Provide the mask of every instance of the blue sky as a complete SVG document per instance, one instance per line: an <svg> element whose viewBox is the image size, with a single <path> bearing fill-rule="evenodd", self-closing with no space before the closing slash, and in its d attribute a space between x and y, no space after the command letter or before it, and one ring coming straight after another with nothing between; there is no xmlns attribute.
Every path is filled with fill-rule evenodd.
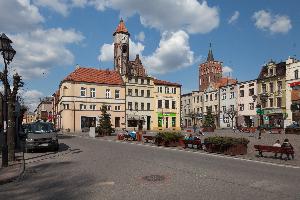
<svg viewBox="0 0 300 200"><path fill-rule="evenodd" d="M155 0L151 1L131 0L0 0L0 32L4 32L14 41L13 46L18 53L11 65L11 72L17 71L24 77L25 85L21 93L28 105L33 109L40 97L52 95L62 79L75 69L75 65L89 66L101 69L113 68L112 55L113 32L122 16L131 35L131 49L132 55L139 53L148 73L160 79L181 83L184 93L197 89L198 77L198 65L206 59L210 41L211 43L215 59L223 62L226 69L235 78L242 81L257 78L259 72L262 65L271 59L278 61L285 60L289 56L300 57L300 15L298 11L300 4L298 0L278 1L257 0L247 1L235 1L231 0L215 1L175 0Z"/></svg>

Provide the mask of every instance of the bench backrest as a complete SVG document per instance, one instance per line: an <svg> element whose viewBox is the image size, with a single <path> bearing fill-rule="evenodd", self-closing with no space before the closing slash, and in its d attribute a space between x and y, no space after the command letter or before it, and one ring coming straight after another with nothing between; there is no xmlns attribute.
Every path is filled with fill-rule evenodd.
<svg viewBox="0 0 300 200"><path fill-rule="evenodd" d="M293 149L290 147L277 147L266 145L254 145L254 148L258 150L259 151L267 151L271 152L284 153L294 153Z"/></svg>

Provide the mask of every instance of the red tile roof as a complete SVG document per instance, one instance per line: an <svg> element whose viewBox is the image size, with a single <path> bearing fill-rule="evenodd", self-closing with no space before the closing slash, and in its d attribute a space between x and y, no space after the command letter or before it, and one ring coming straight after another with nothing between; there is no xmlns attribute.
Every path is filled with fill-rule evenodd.
<svg viewBox="0 0 300 200"><path fill-rule="evenodd" d="M227 77L223 77L221 78L215 83L215 87L217 88L222 87L227 85L236 84L237 82L237 80Z"/></svg>
<svg viewBox="0 0 300 200"><path fill-rule="evenodd" d="M118 24L116 31L112 34L115 35L117 33L124 33L130 35L127 29L123 20L121 19L119 23L119 26Z"/></svg>
<svg viewBox="0 0 300 200"><path fill-rule="evenodd" d="M154 80L154 84L157 85L165 85L172 86L176 86L180 87L181 85L177 83L174 83L166 81L155 79Z"/></svg>
<svg viewBox="0 0 300 200"><path fill-rule="evenodd" d="M72 81L79 82L94 83L99 84L118 85L123 85L123 81L121 75L116 71L106 70L102 70L91 68L87 68L79 67L65 78L63 81Z"/></svg>

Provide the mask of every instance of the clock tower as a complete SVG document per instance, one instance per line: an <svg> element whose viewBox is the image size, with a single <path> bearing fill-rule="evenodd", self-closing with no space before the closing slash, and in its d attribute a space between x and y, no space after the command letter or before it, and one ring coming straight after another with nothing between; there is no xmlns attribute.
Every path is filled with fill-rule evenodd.
<svg viewBox="0 0 300 200"><path fill-rule="evenodd" d="M120 73L122 75L127 75L129 72L128 66L129 60L129 40L130 34L127 29L123 20L121 19L118 25L116 30L113 34L114 38L114 69Z"/></svg>

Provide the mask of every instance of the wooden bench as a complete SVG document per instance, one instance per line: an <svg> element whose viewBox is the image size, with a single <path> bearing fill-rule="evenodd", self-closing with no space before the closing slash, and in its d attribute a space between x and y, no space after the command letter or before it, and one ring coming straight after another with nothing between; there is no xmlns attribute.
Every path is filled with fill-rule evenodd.
<svg viewBox="0 0 300 200"><path fill-rule="evenodd" d="M275 158L277 154L277 153L289 155L291 155L293 159L294 157L294 150L292 148L288 147L277 147L266 145L254 145L255 150L258 151L259 155L259 156L263 157L263 152L271 152L275 153Z"/></svg>
<svg viewBox="0 0 300 200"><path fill-rule="evenodd" d="M242 132L251 133L249 132L253 133L257 130L256 129L255 127L241 127L238 129L241 133Z"/></svg>
<svg viewBox="0 0 300 200"><path fill-rule="evenodd" d="M270 134L280 134L284 132L284 129L282 128L271 128L269 131Z"/></svg>
<svg viewBox="0 0 300 200"><path fill-rule="evenodd" d="M202 144L200 139L196 139L198 140L183 140L184 142L185 147L183 148L191 148L202 149Z"/></svg>
<svg viewBox="0 0 300 200"><path fill-rule="evenodd" d="M146 143L148 143L150 140L153 144L155 141L155 136L149 136L143 135L143 137Z"/></svg>

